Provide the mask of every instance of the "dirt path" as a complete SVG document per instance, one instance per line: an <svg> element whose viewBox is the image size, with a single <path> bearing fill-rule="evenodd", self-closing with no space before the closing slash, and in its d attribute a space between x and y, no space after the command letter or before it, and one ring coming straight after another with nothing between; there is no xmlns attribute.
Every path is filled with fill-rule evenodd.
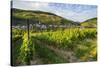
<svg viewBox="0 0 100 67"><path fill-rule="evenodd" d="M67 62L77 62L78 61L76 57L75 57L73 52L69 51L65 51L57 48L55 48L52 46L50 46L46 45L48 49L49 48L51 50L52 50L59 56L67 60L69 61Z"/></svg>
<svg viewBox="0 0 100 67"><path fill-rule="evenodd" d="M36 54L31 61L31 64L34 65L38 65L43 64L43 62L41 58L39 58Z"/></svg>
<svg viewBox="0 0 100 67"><path fill-rule="evenodd" d="M75 62L79 62L81 60L79 60L75 57L73 52L71 51L67 51L60 49L56 48L53 46L47 45L46 43L42 42L39 40L37 40L37 44L38 42L41 46L42 43L42 46L45 46L51 50L54 51L55 54L66 60L70 63Z"/></svg>

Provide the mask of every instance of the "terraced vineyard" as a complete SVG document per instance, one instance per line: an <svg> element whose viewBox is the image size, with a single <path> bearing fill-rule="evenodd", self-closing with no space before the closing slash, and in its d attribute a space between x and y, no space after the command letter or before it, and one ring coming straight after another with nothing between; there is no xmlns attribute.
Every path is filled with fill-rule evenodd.
<svg viewBox="0 0 100 67"><path fill-rule="evenodd" d="M16 60L13 64L16 65L37 64L49 64L54 63L52 64L58 63L62 63L77 62L92 61L96 61L97 59L97 50L96 46L97 36L96 37L97 33L96 28L86 28L82 29L78 28L71 28L69 29L61 30L53 32L37 32L39 33L30 32L30 36L29 40L28 37L26 36L28 36L26 31L23 31L23 32L20 30L14 29L12 30L13 34L13 44L12 42L14 50L13 52L14 54L13 58L13 61Z"/></svg>

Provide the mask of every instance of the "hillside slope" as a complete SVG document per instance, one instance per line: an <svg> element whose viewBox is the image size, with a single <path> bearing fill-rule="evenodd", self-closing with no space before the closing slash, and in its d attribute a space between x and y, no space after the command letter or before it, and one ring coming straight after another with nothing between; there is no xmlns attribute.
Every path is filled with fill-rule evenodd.
<svg viewBox="0 0 100 67"><path fill-rule="evenodd" d="M11 14L12 18L12 25L16 25L27 24L24 22L28 21L25 19L29 19L30 23L34 24L35 23L47 24L51 24L56 25L54 24L58 25L62 24L71 25L69 26L74 25L78 25L78 23L75 23L72 21L64 18L52 13L40 11L36 11L24 10L12 8L11 10L12 12L12 16Z"/></svg>
<svg viewBox="0 0 100 67"><path fill-rule="evenodd" d="M81 23L81 26L88 27L97 27L97 18L92 18L90 19L89 19Z"/></svg>

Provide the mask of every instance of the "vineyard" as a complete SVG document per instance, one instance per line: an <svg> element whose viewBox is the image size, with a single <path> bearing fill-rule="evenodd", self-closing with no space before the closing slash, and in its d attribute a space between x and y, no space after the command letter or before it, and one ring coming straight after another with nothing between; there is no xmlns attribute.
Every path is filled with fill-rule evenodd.
<svg viewBox="0 0 100 67"><path fill-rule="evenodd" d="M35 32L34 32L30 30L29 35L30 33L29 39L28 36L27 31L19 29L12 29L12 51L13 49L12 53L14 56L12 58L13 65L21 65L38 64L49 64L62 63L79 62L92 61L96 61L97 59L97 47L96 43L97 39L97 32L96 28L82 28L84 29L78 28L70 28L68 29L53 31Z"/></svg>
<svg viewBox="0 0 100 67"><path fill-rule="evenodd" d="M32 3L30 2L23 2L22 5L25 3L26 8L28 8L28 9L20 8L12 7L11 10L11 64L12 66L27 65L31 65L50 64L67 63L86 62L93 61L97 61L97 16L96 12L97 6L88 5L86 6L77 5L76 7L74 3L71 7L71 5L63 4L55 4L57 3L51 4L51 3L48 5L49 7L44 6L44 7L39 4L43 4L39 2L38 5L40 5L41 9L39 7L39 10L34 8L35 3L36 2L32 2L33 4L34 3L32 7L30 6L28 6ZM31 7L31 9L30 10L29 7ZM15 2L13 5L16 4ZM21 6L18 4L19 6L17 7ZM91 12L92 10L94 11L92 12ZM21 1L20 3L21 5ZM65 6L62 6L63 5ZM94 10L95 9L95 12Z"/></svg>

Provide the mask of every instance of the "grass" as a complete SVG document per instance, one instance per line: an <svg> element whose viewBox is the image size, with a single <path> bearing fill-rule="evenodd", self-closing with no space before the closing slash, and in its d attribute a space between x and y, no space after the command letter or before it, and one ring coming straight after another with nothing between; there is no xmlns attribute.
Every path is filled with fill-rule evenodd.
<svg viewBox="0 0 100 67"><path fill-rule="evenodd" d="M74 52L75 52L76 57L80 59L82 61L94 61L92 60L96 61L97 60L96 56L97 58L97 50L96 46L97 48L96 43L96 39L89 39L89 41L85 40L84 40L78 44Z"/></svg>
<svg viewBox="0 0 100 67"><path fill-rule="evenodd" d="M20 52L20 48L23 41L21 38L19 40L18 38L20 37L14 39L12 41L12 49L11 47L12 51L12 65L19 65L20 63L20 61L18 57L19 57ZM15 41L15 39L16 39L16 40Z"/></svg>
<svg viewBox="0 0 100 67"><path fill-rule="evenodd" d="M49 64L53 63L51 64L58 63L64 63L69 61L65 60L62 58L58 56L51 50L44 45L39 43L38 41L37 44L35 46L36 52L39 56L39 57L43 59L44 64Z"/></svg>

